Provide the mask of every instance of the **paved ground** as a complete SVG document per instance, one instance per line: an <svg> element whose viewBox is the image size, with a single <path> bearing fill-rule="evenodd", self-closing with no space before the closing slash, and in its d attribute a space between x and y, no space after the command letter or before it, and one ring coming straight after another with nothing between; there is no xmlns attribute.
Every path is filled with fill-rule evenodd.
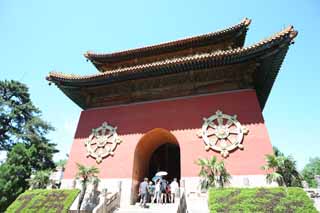
<svg viewBox="0 0 320 213"><path fill-rule="evenodd" d="M145 213L161 213L159 212L166 213L176 213L178 208L178 203L174 204L147 204L148 208L143 208L138 205L139 204L133 205L131 205L122 207L116 211L114 212L119 213L140 213L138 212Z"/></svg>

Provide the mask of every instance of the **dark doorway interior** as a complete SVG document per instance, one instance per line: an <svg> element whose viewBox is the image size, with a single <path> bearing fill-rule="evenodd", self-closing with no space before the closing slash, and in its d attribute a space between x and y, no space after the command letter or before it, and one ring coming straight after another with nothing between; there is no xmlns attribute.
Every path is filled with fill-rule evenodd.
<svg viewBox="0 0 320 213"><path fill-rule="evenodd" d="M170 143L167 143L160 146L155 150L151 156L149 164L149 171L148 178L150 179L159 171L166 171L169 173L166 177L167 180L170 181L174 178L178 179L179 182L180 178L180 150L178 145Z"/></svg>

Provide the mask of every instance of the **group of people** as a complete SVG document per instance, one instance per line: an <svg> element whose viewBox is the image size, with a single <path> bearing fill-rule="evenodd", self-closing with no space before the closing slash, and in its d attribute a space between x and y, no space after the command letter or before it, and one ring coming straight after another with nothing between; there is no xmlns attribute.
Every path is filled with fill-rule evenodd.
<svg viewBox="0 0 320 213"><path fill-rule="evenodd" d="M174 178L172 182L169 185L169 182L164 178L163 177L156 179L155 184L152 181L148 182L148 178L144 178L144 181L140 183L139 189L140 203L141 206L146 207L146 203L148 202L155 203L173 203L175 202L175 198L179 195L179 185L177 181L177 178Z"/></svg>

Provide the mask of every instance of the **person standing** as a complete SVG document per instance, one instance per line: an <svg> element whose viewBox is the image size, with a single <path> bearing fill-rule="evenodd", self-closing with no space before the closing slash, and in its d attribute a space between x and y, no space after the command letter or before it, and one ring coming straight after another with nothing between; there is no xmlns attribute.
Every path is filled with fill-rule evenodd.
<svg viewBox="0 0 320 213"><path fill-rule="evenodd" d="M171 182L170 186L171 190L171 202L174 203L175 203L175 197L178 196L179 192L179 186L177 180L177 178L173 178L175 179Z"/></svg>
<svg viewBox="0 0 320 213"><path fill-rule="evenodd" d="M148 187L148 195L149 193L148 199L148 203L150 201L152 203L154 199L155 195L155 186L154 186L152 181L150 181Z"/></svg>
<svg viewBox="0 0 320 213"><path fill-rule="evenodd" d="M155 193L153 200L153 202L159 203L160 202L161 188L161 184L160 179L157 179L155 186L155 190L154 195Z"/></svg>
<svg viewBox="0 0 320 213"><path fill-rule="evenodd" d="M166 192L167 202L169 203L173 202L171 200L171 188L169 182L168 183L166 188Z"/></svg>
<svg viewBox="0 0 320 213"><path fill-rule="evenodd" d="M139 189L139 193L141 197L140 200L141 198L140 202L140 206L145 207L146 207L146 204L148 196L148 178L145 177L143 182L140 183Z"/></svg>
<svg viewBox="0 0 320 213"><path fill-rule="evenodd" d="M162 177L160 188L161 192L161 196L160 200L161 198L161 203L167 203L167 190L166 192L167 186L167 181L163 178Z"/></svg>

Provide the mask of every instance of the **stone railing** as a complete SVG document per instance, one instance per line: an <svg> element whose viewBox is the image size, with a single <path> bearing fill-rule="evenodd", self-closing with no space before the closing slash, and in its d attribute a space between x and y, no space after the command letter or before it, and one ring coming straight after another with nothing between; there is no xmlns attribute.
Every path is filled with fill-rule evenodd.
<svg viewBox="0 0 320 213"><path fill-rule="evenodd" d="M308 195L314 202L314 205L316 209L320 212L320 189L318 188L304 188L304 190Z"/></svg>
<svg viewBox="0 0 320 213"><path fill-rule="evenodd" d="M187 211L187 204L186 200L185 189L181 187L180 189L179 204L177 213L186 213Z"/></svg>
<svg viewBox="0 0 320 213"><path fill-rule="evenodd" d="M93 213L107 213L112 212L116 209L120 207L120 195L117 191L116 193L107 193L103 195L100 197L100 201L98 205L93 209Z"/></svg>

